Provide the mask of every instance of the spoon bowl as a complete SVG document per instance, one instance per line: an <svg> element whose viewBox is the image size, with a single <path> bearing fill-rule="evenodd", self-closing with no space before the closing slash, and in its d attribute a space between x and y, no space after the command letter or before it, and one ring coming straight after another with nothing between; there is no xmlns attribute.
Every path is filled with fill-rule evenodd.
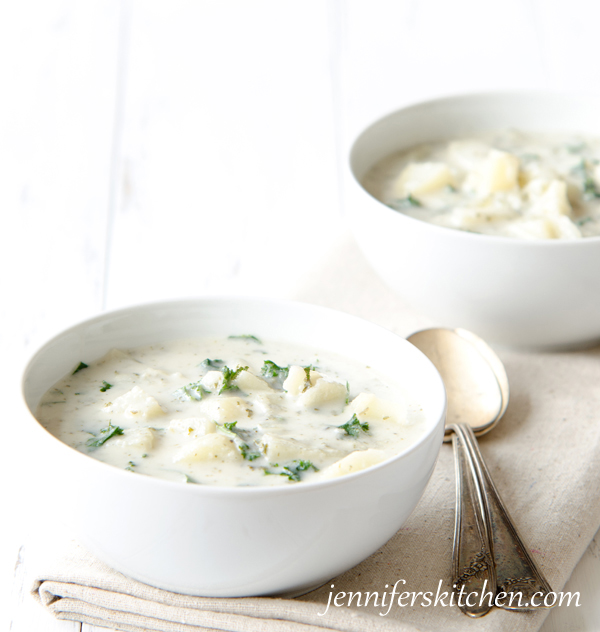
<svg viewBox="0 0 600 632"><path fill-rule="evenodd" d="M445 441L451 441L452 433L451 426L458 423L464 423L470 426L476 437L480 436L488 432L500 421L506 410L509 400L509 383L503 364L491 348L480 338L467 330L461 329L431 328L414 333L406 339L421 350L435 365L445 384L448 400Z"/></svg>

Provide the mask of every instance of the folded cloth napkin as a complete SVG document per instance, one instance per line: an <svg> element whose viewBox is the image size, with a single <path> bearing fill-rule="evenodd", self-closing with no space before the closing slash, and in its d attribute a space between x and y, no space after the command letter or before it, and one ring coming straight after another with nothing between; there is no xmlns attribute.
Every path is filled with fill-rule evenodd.
<svg viewBox="0 0 600 632"><path fill-rule="evenodd" d="M141 584L105 566L76 544L47 567L38 569L32 593L58 617L126 631L151 630L185 632L204 630L307 632L333 630L352 632L467 631L538 630L549 611L518 613L495 608L482 619L469 619L442 594L449 591L454 512L454 468L451 447L444 446L424 496L404 527L373 556L322 587L296 599L261 598L219 599L178 595ZM503 499L532 554L555 591L560 591L600 526L600 497L589 492L600 487L600 348L576 352L539 354L499 350L511 384L511 400L503 421L491 433L480 439L481 450ZM332 266L325 266L318 287L308 286L296 298L351 311L405 335L429 323L409 311L372 273L350 240L332 257ZM439 602L427 606L422 598L390 601L390 592L397 581L397 592L419 593L432 592ZM355 593L351 606L347 606L350 592ZM333 262L344 261L343 269ZM372 593L366 606L366 593ZM332 601L338 594L338 606Z"/></svg>

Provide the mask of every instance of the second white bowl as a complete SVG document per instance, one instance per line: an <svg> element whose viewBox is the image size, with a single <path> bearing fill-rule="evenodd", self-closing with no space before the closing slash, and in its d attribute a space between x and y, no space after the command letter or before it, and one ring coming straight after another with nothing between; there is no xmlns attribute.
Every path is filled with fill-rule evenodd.
<svg viewBox="0 0 600 632"><path fill-rule="evenodd" d="M368 194L360 183L366 172L379 160L395 152L422 143L439 141L508 128L539 132L578 132L600 137L600 97L548 93L492 93L452 97L422 103L401 109L374 123L359 136L351 150L349 212L354 235L371 264L389 286L401 294L414 307L437 320L443 326L467 328L492 342L536 349L567 348L594 344L600 340L600 236L573 241L531 241L481 235L441 227L414 219L391 209Z"/></svg>

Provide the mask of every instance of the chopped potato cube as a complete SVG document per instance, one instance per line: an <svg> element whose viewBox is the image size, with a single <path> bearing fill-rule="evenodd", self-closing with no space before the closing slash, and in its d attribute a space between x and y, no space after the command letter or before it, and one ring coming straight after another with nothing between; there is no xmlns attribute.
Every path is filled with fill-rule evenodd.
<svg viewBox="0 0 600 632"><path fill-rule="evenodd" d="M551 239L555 238L555 233L553 223L550 219L540 218L542 219L525 219L521 221L515 222L507 227L507 233L513 237L528 239Z"/></svg>
<svg viewBox="0 0 600 632"><path fill-rule="evenodd" d="M315 385L298 396L297 403L305 409L312 408L318 408L324 405L344 405L347 394L347 390L345 385L337 382L331 382L324 379L319 379Z"/></svg>
<svg viewBox="0 0 600 632"><path fill-rule="evenodd" d="M188 436L201 436L217 432L214 421L195 417L194 418L176 419L172 419L168 427L169 431Z"/></svg>
<svg viewBox="0 0 600 632"><path fill-rule="evenodd" d="M259 391L272 391L272 390L266 381L245 370L240 373L234 381L234 384L243 391L247 393L251 393Z"/></svg>
<svg viewBox="0 0 600 632"><path fill-rule="evenodd" d="M208 461L218 460L221 461L235 461L243 458L232 440L221 434L215 433L203 436L190 442L177 452L173 459L174 463L185 462Z"/></svg>
<svg viewBox="0 0 600 632"><path fill-rule="evenodd" d="M519 163L520 164L518 157L510 153L492 149L482 166L481 171L481 181L480 188L482 193L493 193L499 191L507 191L516 188L518 185Z"/></svg>
<svg viewBox="0 0 600 632"><path fill-rule="evenodd" d="M379 463L385 460L385 453L381 450L371 449L360 451L355 451L323 470L323 478L331 478L345 475L360 471Z"/></svg>
<svg viewBox="0 0 600 632"><path fill-rule="evenodd" d="M531 215L539 215L547 217L571 216L572 209L567 196L567 186L565 182L561 180L556 179L549 182L544 191L533 204L530 210Z"/></svg>
<svg viewBox="0 0 600 632"><path fill-rule="evenodd" d="M580 230L569 217L564 216L560 216L552 219L556 238L563 239L578 239L583 237Z"/></svg>
<svg viewBox="0 0 600 632"><path fill-rule="evenodd" d="M134 386L132 389L121 396L116 398L113 402L109 402L104 408L105 412L112 414L123 414L127 417L134 418L148 419L165 413L157 401L138 386Z"/></svg>
<svg viewBox="0 0 600 632"><path fill-rule="evenodd" d="M152 429L148 428L134 428L132 429L126 429L122 438L116 439L115 444L121 447L132 448L136 448L144 451L148 451L153 447L154 439L154 435Z"/></svg>
<svg viewBox="0 0 600 632"><path fill-rule="evenodd" d="M203 377L200 381L201 386L206 390L212 392L218 392L221 387L223 379L223 374L219 371L208 371Z"/></svg>
<svg viewBox="0 0 600 632"><path fill-rule="evenodd" d="M252 410L256 411L260 413L265 413L269 414L281 411L282 398L281 394L272 390L269 392L259 392L251 396L250 401L252 406Z"/></svg>
<svg viewBox="0 0 600 632"><path fill-rule="evenodd" d="M393 190L392 193L397 197L402 198L412 194L417 195L430 193L453 183L452 173L447 165L443 163L433 162L423 162L421 163L411 163L403 170L398 178L392 186Z"/></svg>
<svg viewBox="0 0 600 632"><path fill-rule="evenodd" d="M447 224L455 228L470 230L484 221L478 208L468 207L455 207L449 214Z"/></svg>
<svg viewBox="0 0 600 632"><path fill-rule="evenodd" d="M524 194L525 198L532 202L534 202L543 195L543 194L548 187L550 180L541 177L537 177L528 181L522 188L522 193Z"/></svg>
<svg viewBox="0 0 600 632"><path fill-rule="evenodd" d="M298 396L308 388L306 372L304 368L300 366L294 365L289 368L288 377L283 383L283 389L293 396ZM310 370L310 386L314 386L318 380L322 378L322 375L316 371Z"/></svg>
<svg viewBox="0 0 600 632"><path fill-rule="evenodd" d="M248 404L243 399L236 397L216 397L212 396L201 402L203 412L209 416L213 420L219 423L231 422L235 421L242 422L249 419Z"/></svg>
<svg viewBox="0 0 600 632"><path fill-rule="evenodd" d="M258 444L270 463L275 464L283 465L294 460L309 460L318 464L328 458L337 458L342 452L326 447L311 447L293 438L283 438L265 433Z"/></svg>
<svg viewBox="0 0 600 632"><path fill-rule="evenodd" d="M392 402L380 399L371 394L365 393L360 393L350 404L350 408L361 422L373 423L383 421L389 421L397 423L406 423L406 404L402 401L396 401Z"/></svg>

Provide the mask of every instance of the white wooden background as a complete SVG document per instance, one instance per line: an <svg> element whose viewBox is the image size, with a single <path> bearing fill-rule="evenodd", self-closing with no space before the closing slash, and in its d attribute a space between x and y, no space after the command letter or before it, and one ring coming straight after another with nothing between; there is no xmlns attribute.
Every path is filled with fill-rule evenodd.
<svg viewBox="0 0 600 632"><path fill-rule="evenodd" d="M51 526L29 501L28 489L44 485L29 474L25 442L18 432L17 371L27 354L52 334L101 310L154 299L209 294L251 294L285 298L312 281L330 250L345 234L341 166L354 133L376 117L407 102L438 95L470 90L529 87L592 90L597 87L600 4L585 0L166 0L61 0L4 2L0 4L0 375L4 406L0 450L2 521L0 552L0 623L17 632L80 630L78 625L54 622L20 589L29 564L29 542ZM590 607L600 591L600 545L595 541L575 572L569 588L582 591L584 607L553 612L543 631L600 630L599 609Z"/></svg>

